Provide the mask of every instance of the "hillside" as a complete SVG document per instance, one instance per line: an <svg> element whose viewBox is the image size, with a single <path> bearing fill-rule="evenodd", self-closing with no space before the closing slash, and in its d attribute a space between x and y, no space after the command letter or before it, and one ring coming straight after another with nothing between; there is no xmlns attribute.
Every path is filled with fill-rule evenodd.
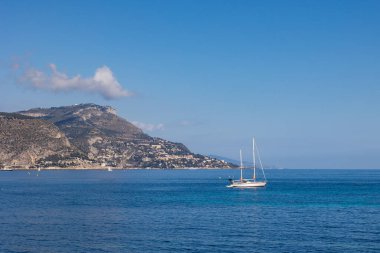
<svg viewBox="0 0 380 253"><path fill-rule="evenodd" d="M78 158L82 156L76 147L71 145L69 141L63 133L53 124L47 121L17 114L4 113L0 113L0 163L3 164L29 166L33 166L40 163L45 159L50 160L57 155L65 157L65 163L74 165L75 164L79 165Z"/></svg>
<svg viewBox="0 0 380 253"><path fill-rule="evenodd" d="M78 105L47 108L37 108L10 114L2 112L0 120L0 164L30 167L95 168L107 167L128 168L175 168L198 167L210 168L219 167L229 168L234 165L209 157L191 153L183 144L175 143L158 138L151 137L126 120L118 116L113 108L106 106L101 106L93 104L82 104Z"/></svg>

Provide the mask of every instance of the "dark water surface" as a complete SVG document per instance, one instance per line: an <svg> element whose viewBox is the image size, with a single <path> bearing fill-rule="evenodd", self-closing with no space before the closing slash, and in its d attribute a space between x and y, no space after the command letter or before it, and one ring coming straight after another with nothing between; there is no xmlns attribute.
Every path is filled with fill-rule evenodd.
<svg viewBox="0 0 380 253"><path fill-rule="evenodd" d="M42 171L29 174L25 171L0 172L0 252L270 252L380 252L380 170L267 170L269 182L266 188L242 190L226 188L227 178L231 176L238 177L239 170L130 170L126 171Z"/></svg>

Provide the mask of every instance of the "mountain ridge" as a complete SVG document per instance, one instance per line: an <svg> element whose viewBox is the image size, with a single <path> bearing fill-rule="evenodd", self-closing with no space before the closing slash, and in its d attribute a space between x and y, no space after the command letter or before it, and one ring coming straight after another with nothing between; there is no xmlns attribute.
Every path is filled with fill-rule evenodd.
<svg viewBox="0 0 380 253"><path fill-rule="evenodd" d="M0 166L7 166L31 168L37 167L76 168L101 168L105 167L124 168L185 168L190 167L213 168L231 168L235 165L211 157L192 153L185 145L150 136L128 121L118 116L116 110L109 106L102 106L91 103L47 108L35 108L14 113L0 113ZM19 144L14 143L18 140Z"/></svg>

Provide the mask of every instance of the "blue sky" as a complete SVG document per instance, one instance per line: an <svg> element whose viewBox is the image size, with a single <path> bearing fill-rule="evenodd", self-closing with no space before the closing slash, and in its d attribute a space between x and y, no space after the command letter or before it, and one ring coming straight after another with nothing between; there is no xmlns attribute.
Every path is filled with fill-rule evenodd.
<svg viewBox="0 0 380 253"><path fill-rule="evenodd" d="M237 159L241 147L247 157L249 153L251 136L256 136L265 164L289 168L380 168L380 14L380 1L143 1L1 1L0 3L0 111L14 111L36 107L46 107L91 102L115 107L120 115L144 127L148 134L183 143L196 153L220 155Z"/></svg>

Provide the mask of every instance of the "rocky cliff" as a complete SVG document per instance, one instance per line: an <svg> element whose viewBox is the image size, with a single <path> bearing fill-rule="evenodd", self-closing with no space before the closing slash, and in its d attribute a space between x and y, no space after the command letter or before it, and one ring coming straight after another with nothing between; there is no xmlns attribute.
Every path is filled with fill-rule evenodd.
<svg viewBox="0 0 380 253"><path fill-rule="evenodd" d="M61 156L66 158L66 162L73 159L78 160L76 158L80 157L80 152L76 147L71 145L68 139L60 129L53 124L47 121L18 114L0 113L0 164L4 164L26 166L33 166L40 163L42 159L49 158L58 154Z"/></svg>
<svg viewBox="0 0 380 253"><path fill-rule="evenodd" d="M217 159L192 153L182 144L151 137L129 122L117 115L115 110L111 107L92 104L80 104L80 105L45 108L38 108L11 114L7 113L0 113L0 162L3 166L28 167L94 168L108 167L129 168L171 168L202 167L206 168L217 167L229 168L233 165Z"/></svg>

